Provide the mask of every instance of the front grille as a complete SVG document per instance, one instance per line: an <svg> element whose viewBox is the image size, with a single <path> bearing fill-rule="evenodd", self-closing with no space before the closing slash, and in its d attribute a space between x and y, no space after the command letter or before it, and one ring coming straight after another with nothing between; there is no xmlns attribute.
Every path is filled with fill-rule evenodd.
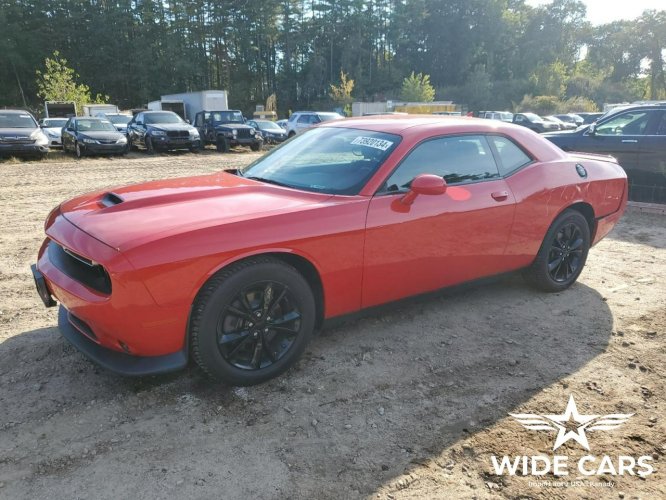
<svg viewBox="0 0 666 500"><path fill-rule="evenodd" d="M50 261L62 272L69 277L96 291L107 295L111 293L111 281L109 276L104 267L63 247L51 239L48 245L48 253Z"/></svg>
<svg viewBox="0 0 666 500"><path fill-rule="evenodd" d="M15 137L12 136L8 137L0 137L0 143L19 144L32 144L36 141L28 137Z"/></svg>
<svg viewBox="0 0 666 500"><path fill-rule="evenodd" d="M116 144L117 140L115 139L98 139L98 142L105 145Z"/></svg>
<svg viewBox="0 0 666 500"><path fill-rule="evenodd" d="M189 136L189 131L185 130L180 130L182 131L167 131L167 136L171 138L188 138Z"/></svg>
<svg viewBox="0 0 666 500"><path fill-rule="evenodd" d="M242 139L250 138L251 137L250 132L251 129L247 128L248 129L237 129L237 138Z"/></svg>

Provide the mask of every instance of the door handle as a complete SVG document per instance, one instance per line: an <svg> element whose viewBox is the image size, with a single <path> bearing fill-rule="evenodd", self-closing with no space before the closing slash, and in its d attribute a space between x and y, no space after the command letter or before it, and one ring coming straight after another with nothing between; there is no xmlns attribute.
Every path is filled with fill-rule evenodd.
<svg viewBox="0 0 666 500"><path fill-rule="evenodd" d="M628 139L624 139L620 142L625 143L638 143L638 140Z"/></svg>
<svg viewBox="0 0 666 500"><path fill-rule="evenodd" d="M507 199L508 197L508 192L506 191L499 191L491 193L492 198L496 200L497 201L503 201Z"/></svg>

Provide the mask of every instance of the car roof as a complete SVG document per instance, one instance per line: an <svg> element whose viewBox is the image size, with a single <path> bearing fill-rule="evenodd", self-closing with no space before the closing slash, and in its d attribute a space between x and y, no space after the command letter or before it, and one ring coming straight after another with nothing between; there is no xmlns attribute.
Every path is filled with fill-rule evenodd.
<svg viewBox="0 0 666 500"><path fill-rule="evenodd" d="M28 114L32 115L33 114L26 110L14 109L0 109L0 112L8 114Z"/></svg>

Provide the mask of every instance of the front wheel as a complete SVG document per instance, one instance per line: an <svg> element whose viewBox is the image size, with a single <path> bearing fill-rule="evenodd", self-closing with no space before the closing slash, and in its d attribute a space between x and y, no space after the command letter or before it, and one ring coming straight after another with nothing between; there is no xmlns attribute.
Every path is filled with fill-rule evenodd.
<svg viewBox="0 0 666 500"><path fill-rule="evenodd" d="M252 143L250 147L253 152L256 152L261 150L262 144L260 143Z"/></svg>
<svg viewBox="0 0 666 500"><path fill-rule="evenodd" d="M534 262L524 273L526 280L538 289L548 292L559 292L571 286L577 279L584 267L590 246L590 228L586 219L580 212L570 209L565 211L553 222L544 239Z"/></svg>
<svg viewBox="0 0 666 500"><path fill-rule="evenodd" d="M230 148L229 143L225 137L219 136L218 135L216 142L216 150L219 152L223 153L227 153L228 152Z"/></svg>
<svg viewBox="0 0 666 500"><path fill-rule="evenodd" d="M275 377L289 368L302 353L313 332L315 323L315 300L309 284L296 269L280 260L268 257L256 257L234 264L218 273L202 288L193 305L190 326L190 340L194 359L208 375L232 385L254 385Z"/></svg>
<svg viewBox="0 0 666 500"><path fill-rule="evenodd" d="M75 155L77 159L81 159L83 155L80 145L77 141L75 144Z"/></svg>
<svg viewBox="0 0 666 500"><path fill-rule="evenodd" d="M155 153L155 149L153 144L152 139L150 136L146 136L144 140L147 153L151 155Z"/></svg>

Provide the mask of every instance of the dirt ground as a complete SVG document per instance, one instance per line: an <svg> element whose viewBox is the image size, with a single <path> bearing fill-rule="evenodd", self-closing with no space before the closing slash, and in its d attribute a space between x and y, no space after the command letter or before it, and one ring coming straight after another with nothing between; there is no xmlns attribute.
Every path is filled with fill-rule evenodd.
<svg viewBox="0 0 666 500"><path fill-rule="evenodd" d="M62 200L89 190L151 179L207 173L244 164L258 156L251 152L223 154L209 153L72 160L56 156L47 162L0 161L0 498L259 498L263 499L366 498L666 498L663 457L666 452L665 356L666 334L666 217L629 211L615 232L592 250L580 281L564 294L537 294L515 275L394 305L328 328L313 341L299 364L283 377L257 387L240 389L214 384L194 366L179 374L143 379L124 379L97 368L63 340L56 329L56 309L44 309L35 291L29 270L43 237L43 222L50 209ZM652 455L655 472L649 476L582 476L573 465L566 480L585 482L561 487L529 484L536 478L493 474L491 455L551 455L556 432L524 430L508 413L562 414L572 393L581 414L635 413L628 422L616 430L588 432L590 452L571 440L556 451L574 464L582 455ZM549 481L558 479L549 474L538 479ZM613 483L604 488L591 481Z"/></svg>

